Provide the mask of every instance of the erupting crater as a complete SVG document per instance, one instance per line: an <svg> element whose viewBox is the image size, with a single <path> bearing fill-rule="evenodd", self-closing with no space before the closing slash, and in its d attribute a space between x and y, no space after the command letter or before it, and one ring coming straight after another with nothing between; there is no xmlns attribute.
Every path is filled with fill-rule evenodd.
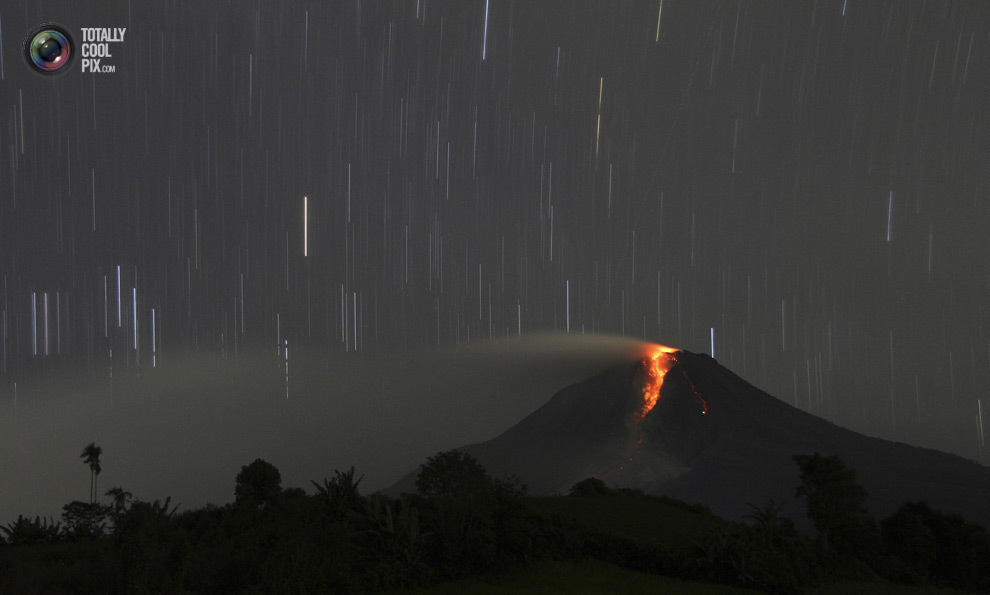
<svg viewBox="0 0 990 595"><path fill-rule="evenodd" d="M643 404L636 421L642 421L645 417L655 406L659 398L662 385L666 374L677 361L674 354L680 350L657 344L650 344L643 359L643 364L646 370L646 379L642 388L643 396Z"/></svg>

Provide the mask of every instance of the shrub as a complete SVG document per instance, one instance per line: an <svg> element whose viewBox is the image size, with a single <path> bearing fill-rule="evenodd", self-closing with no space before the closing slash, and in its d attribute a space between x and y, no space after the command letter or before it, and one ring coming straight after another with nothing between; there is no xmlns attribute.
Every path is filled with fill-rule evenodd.
<svg viewBox="0 0 990 595"><path fill-rule="evenodd" d="M600 478L594 477L590 477L574 484L570 489L570 494L574 496L603 496L609 494L610 490Z"/></svg>
<svg viewBox="0 0 990 595"><path fill-rule="evenodd" d="M13 546L43 543L54 543L60 540L62 535L61 525L51 519L47 520L37 516L32 520L19 515L17 520L0 529L6 534L6 541Z"/></svg>

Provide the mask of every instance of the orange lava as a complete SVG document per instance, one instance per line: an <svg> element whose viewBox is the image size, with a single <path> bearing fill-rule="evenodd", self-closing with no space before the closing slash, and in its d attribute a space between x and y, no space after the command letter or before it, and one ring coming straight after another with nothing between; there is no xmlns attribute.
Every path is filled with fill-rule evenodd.
<svg viewBox="0 0 990 595"><path fill-rule="evenodd" d="M697 397L702 406L701 414L707 414L708 409L706 400L700 394L694 384L694 383L687 373L687 371L683 369L683 374L695 396Z"/></svg>
<svg viewBox="0 0 990 595"><path fill-rule="evenodd" d="M674 354L679 350L658 344L649 345L649 350L643 360L647 370L647 378L642 389L643 393L643 405L638 417L640 421L653 409L658 400L665 375L676 362Z"/></svg>

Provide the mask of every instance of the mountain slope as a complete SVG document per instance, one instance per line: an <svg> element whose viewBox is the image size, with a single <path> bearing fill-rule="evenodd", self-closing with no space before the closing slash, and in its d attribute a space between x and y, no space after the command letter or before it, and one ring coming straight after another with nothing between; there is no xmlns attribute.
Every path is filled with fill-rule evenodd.
<svg viewBox="0 0 990 595"><path fill-rule="evenodd" d="M737 520L750 510L747 502L762 505L769 499L788 503L786 510L796 517L803 516L803 503L793 502L799 472L791 457L796 454L838 455L856 474L869 495L867 505L877 518L891 514L906 500L927 500L934 509L961 514L966 519L990 527L990 468L954 455L862 435L797 409L749 384L707 356L682 351L674 354L655 406L642 417L644 384L650 381L650 360L614 369L561 390L543 406L500 435L488 441L459 449L473 454L495 476L515 474L536 494L565 493L573 483L590 476L601 477L606 483L706 504L717 514ZM415 472L396 485L396 490L412 490Z"/></svg>

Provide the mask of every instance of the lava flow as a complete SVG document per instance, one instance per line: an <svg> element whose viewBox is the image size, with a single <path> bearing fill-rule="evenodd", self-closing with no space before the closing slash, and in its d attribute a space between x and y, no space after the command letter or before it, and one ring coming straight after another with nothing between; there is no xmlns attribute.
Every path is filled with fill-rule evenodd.
<svg viewBox="0 0 990 595"><path fill-rule="evenodd" d="M643 361L646 367L647 377L643 387L643 405L638 417L640 421L651 411L658 401L665 375L676 362L674 354L679 350L658 344L653 344L648 347L648 351Z"/></svg>

